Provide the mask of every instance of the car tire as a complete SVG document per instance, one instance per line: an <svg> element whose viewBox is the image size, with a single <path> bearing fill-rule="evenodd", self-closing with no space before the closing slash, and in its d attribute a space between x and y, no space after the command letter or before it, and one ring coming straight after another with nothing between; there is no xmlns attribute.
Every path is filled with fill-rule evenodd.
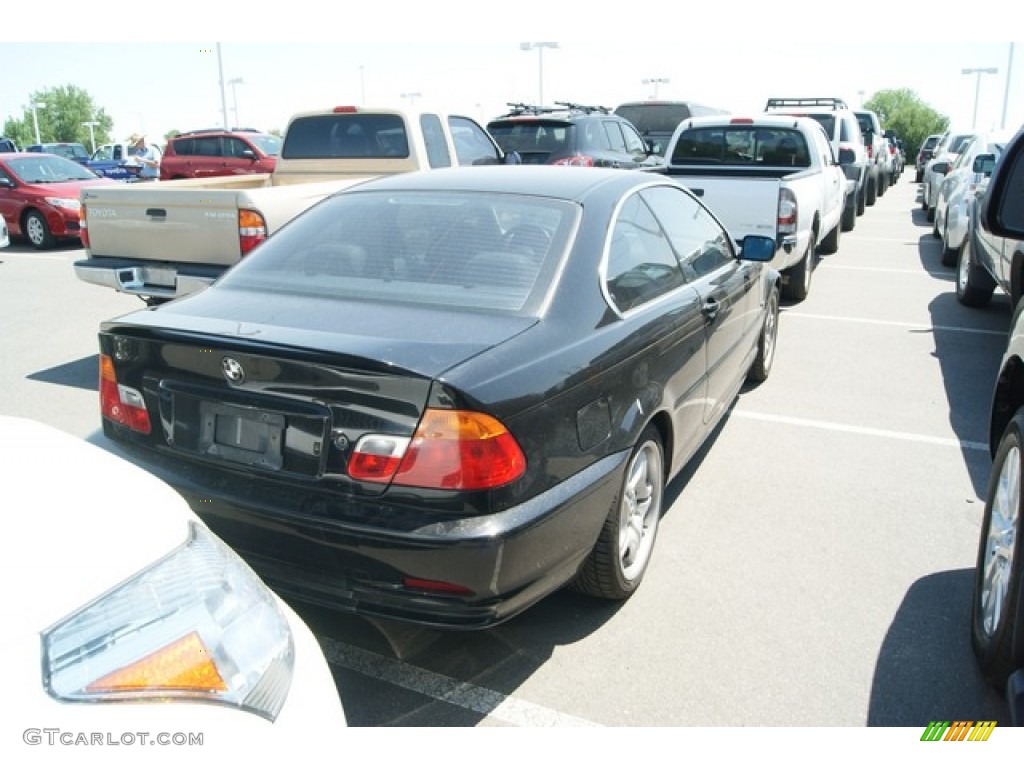
<svg viewBox="0 0 1024 768"><path fill-rule="evenodd" d="M939 217L936 210L934 217L934 221L932 229L932 236L936 239L942 239L942 232L940 229L940 224Z"/></svg>
<svg viewBox="0 0 1024 768"><path fill-rule="evenodd" d="M866 196L866 206L872 206L875 204L878 195L877 190L877 179L875 180L869 180L868 182Z"/></svg>
<svg viewBox="0 0 1024 768"><path fill-rule="evenodd" d="M965 306L980 307L987 305L993 295L996 285L994 279L981 267L973 263L971 255L970 236L969 234L963 246L959 249L956 267L956 292L959 302Z"/></svg>
<svg viewBox="0 0 1024 768"><path fill-rule="evenodd" d="M855 198L850 200L849 204L844 207L841 222L842 231L847 232L853 230L856 224L857 212L857 202Z"/></svg>
<svg viewBox="0 0 1024 768"><path fill-rule="evenodd" d="M1024 664L1024 613L1021 606L1021 582L1024 547L1020 546L1022 499L1022 481L1024 477L1024 410L1018 410L1005 429L994 457L986 495L986 502L980 536L972 605L972 646L980 669L990 683L1002 690L1010 673Z"/></svg>
<svg viewBox="0 0 1024 768"><path fill-rule="evenodd" d="M819 248L819 252L823 255L830 255L834 254L839 250L840 240L842 229L841 222L838 222L834 228L829 233L821 242Z"/></svg>
<svg viewBox="0 0 1024 768"><path fill-rule="evenodd" d="M935 222L936 211L934 207L926 204L926 210L927 212L926 217L928 222Z"/></svg>
<svg viewBox="0 0 1024 768"><path fill-rule="evenodd" d="M859 216L863 216L866 210L867 183L866 180L858 194L856 214Z"/></svg>
<svg viewBox="0 0 1024 768"><path fill-rule="evenodd" d="M816 236L814 231L812 230L807 250L800 262L787 270L787 279L785 287L785 294L787 299L798 301L804 300L808 296L816 258Z"/></svg>
<svg viewBox="0 0 1024 768"><path fill-rule="evenodd" d="M923 180L923 172L919 171L917 171L915 175L915 183L921 183Z"/></svg>
<svg viewBox="0 0 1024 768"><path fill-rule="evenodd" d="M664 456L660 435L653 426L648 426L642 433L628 460L622 486L602 528L596 543L577 574L573 587L586 594L606 599L621 600L630 596L639 586L649 564L661 515L665 481Z"/></svg>
<svg viewBox="0 0 1024 768"><path fill-rule="evenodd" d="M763 382L769 377L775 356L779 315L779 304L780 300L778 287L773 286L768 296L765 317L759 337L756 356L747 376L748 380L755 382Z"/></svg>
<svg viewBox="0 0 1024 768"><path fill-rule="evenodd" d="M56 242L44 217L39 211L33 210L28 212L24 220L23 231L32 246L38 250L45 250L53 248Z"/></svg>

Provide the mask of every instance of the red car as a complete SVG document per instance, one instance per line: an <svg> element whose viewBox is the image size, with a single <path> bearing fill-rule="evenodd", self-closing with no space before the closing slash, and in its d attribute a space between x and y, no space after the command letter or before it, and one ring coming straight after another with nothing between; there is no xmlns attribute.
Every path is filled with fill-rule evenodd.
<svg viewBox="0 0 1024 768"><path fill-rule="evenodd" d="M80 191L83 187L119 183L111 179L102 178L78 163L56 155L41 153L5 153L0 156L0 214L6 219L11 236L24 236L37 249L51 249L60 239L79 238Z"/></svg>
<svg viewBox="0 0 1024 768"><path fill-rule="evenodd" d="M248 129L230 130L206 130L184 133L169 139L161 159L160 180L170 180L184 178L202 178L243 174L273 173L282 143L279 137Z"/></svg>

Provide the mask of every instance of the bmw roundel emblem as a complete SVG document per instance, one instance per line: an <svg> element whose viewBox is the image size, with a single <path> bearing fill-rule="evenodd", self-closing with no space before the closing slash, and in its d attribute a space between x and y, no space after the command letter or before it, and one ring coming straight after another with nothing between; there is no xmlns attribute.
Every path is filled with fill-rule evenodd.
<svg viewBox="0 0 1024 768"><path fill-rule="evenodd" d="M222 370L226 379L233 384L241 384L245 379L245 373L241 364L233 358L225 356L222 360Z"/></svg>

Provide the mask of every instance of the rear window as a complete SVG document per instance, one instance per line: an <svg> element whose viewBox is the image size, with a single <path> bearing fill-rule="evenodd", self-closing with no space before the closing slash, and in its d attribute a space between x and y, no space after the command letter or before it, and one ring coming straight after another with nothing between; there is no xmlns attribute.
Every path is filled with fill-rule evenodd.
<svg viewBox="0 0 1024 768"><path fill-rule="evenodd" d="M574 203L518 195L460 192L368 191L344 193L327 199L287 225L222 278L218 286L227 289L259 289L313 297L446 307L492 313L531 313L553 283L579 212Z"/></svg>
<svg viewBox="0 0 1024 768"><path fill-rule="evenodd" d="M773 166L810 167L810 156L804 136L799 131L783 128L767 128L748 125L731 125L688 129L680 134L672 154L671 163L676 165L701 164L755 165Z"/></svg>
<svg viewBox="0 0 1024 768"><path fill-rule="evenodd" d="M615 113L629 121L641 133L653 132L672 134L679 123L692 116L689 106L684 104L638 104L636 105L621 105L615 109Z"/></svg>
<svg viewBox="0 0 1024 768"><path fill-rule="evenodd" d="M288 127L280 155L286 159L362 158L409 158L409 144L404 122L400 115L343 113L311 116L295 119Z"/></svg>
<svg viewBox="0 0 1024 768"><path fill-rule="evenodd" d="M571 153L575 127L572 123L561 120L517 120L493 122L488 124L488 131L505 152L559 154Z"/></svg>

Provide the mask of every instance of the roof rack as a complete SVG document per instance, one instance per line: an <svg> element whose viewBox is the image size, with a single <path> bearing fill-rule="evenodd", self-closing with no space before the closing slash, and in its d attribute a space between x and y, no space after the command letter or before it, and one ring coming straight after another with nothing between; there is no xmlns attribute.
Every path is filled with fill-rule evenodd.
<svg viewBox="0 0 1024 768"><path fill-rule="evenodd" d="M557 101L556 104L564 107L572 111L580 111L588 114L598 112L606 114L610 113L609 108L602 106L591 106L578 104L570 102Z"/></svg>
<svg viewBox="0 0 1024 768"><path fill-rule="evenodd" d="M766 105L766 110L779 107L814 106L825 106L837 109L849 109L844 100L839 98L827 97L813 97L811 98L769 98Z"/></svg>
<svg viewBox="0 0 1024 768"><path fill-rule="evenodd" d="M535 115L555 112L560 110L550 107L545 107L523 103L518 103L508 102L507 104L512 110L505 116L530 115Z"/></svg>

